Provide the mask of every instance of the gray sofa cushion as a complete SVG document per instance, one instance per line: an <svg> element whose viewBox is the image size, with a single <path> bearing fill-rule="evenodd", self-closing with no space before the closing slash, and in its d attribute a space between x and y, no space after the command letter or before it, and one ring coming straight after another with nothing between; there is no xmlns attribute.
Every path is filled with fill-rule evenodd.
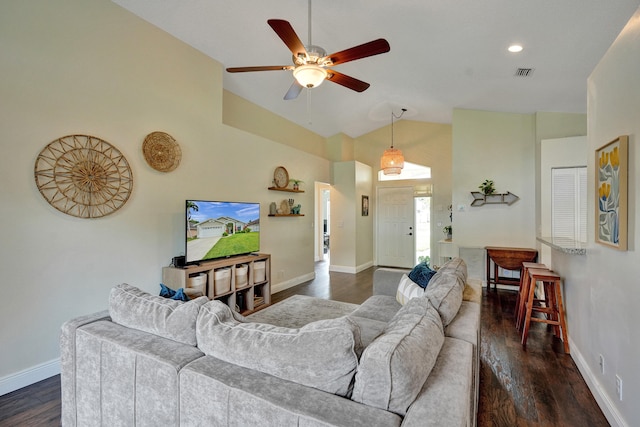
<svg viewBox="0 0 640 427"><path fill-rule="evenodd" d="M432 425L452 427L468 427L474 424L469 421L474 418L475 412L471 412L474 408L475 397L474 393L472 369L472 344L453 338L446 338L436 362L423 388L409 409L403 421L402 427L423 427L427 425Z"/></svg>
<svg viewBox="0 0 640 427"><path fill-rule="evenodd" d="M365 348L376 338L383 332L387 324L387 322L351 315L348 317L353 321L359 326L363 349Z"/></svg>
<svg viewBox="0 0 640 427"><path fill-rule="evenodd" d="M297 329L288 328L259 323L246 323L236 318L228 306L218 301L213 300L201 307L197 322L196 331L198 346L204 353L222 360L253 369L281 378L331 393L346 396L349 392L351 382L357 368L358 360L357 352L361 349L360 331L357 325L347 317L316 321Z"/></svg>
<svg viewBox="0 0 640 427"><path fill-rule="evenodd" d="M385 322L389 322L402 306L396 299L396 293L394 292L392 296L384 295L374 295L368 298L363 304L349 315L352 316L362 317Z"/></svg>
<svg viewBox="0 0 640 427"><path fill-rule="evenodd" d="M419 393L433 367L444 340L442 323L437 312L426 298L414 298L401 308L388 324L382 334L366 347L361 357L351 400L403 415Z"/></svg>
<svg viewBox="0 0 640 427"><path fill-rule="evenodd" d="M457 314L461 306L464 287L464 283L458 275L448 272L438 272L431 280L428 287L425 290L424 296L429 299L440 315L444 327L448 326Z"/></svg>
<svg viewBox="0 0 640 427"><path fill-rule="evenodd" d="M345 398L243 367L208 356L204 356L186 366L180 373L180 427L221 426L248 427L252 426L269 427L295 426L304 427L370 427L374 426L399 427L403 419L395 414L379 409L365 406Z"/></svg>
<svg viewBox="0 0 640 427"><path fill-rule="evenodd" d="M438 271L450 273L454 274L459 277L460 277L462 281L462 285L464 285L468 277L467 266L462 258L453 258L442 266Z"/></svg>
<svg viewBox="0 0 640 427"><path fill-rule="evenodd" d="M209 300L205 296L186 302L173 300L149 294L133 286L124 283L111 289L109 304L109 313L113 321L118 324L174 340L192 346L196 346L195 325L200 307Z"/></svg>

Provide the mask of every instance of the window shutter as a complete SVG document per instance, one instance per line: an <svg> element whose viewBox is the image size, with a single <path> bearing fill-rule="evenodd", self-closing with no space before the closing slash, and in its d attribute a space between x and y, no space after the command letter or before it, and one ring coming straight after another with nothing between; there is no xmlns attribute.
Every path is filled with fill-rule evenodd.
<svg viewBox="0 0 640 427"><path fill-rule="evenodd" d="M552 238L564 238L577 241L586 241L587 227L587 188L586 167L552 168Z"/></svg>

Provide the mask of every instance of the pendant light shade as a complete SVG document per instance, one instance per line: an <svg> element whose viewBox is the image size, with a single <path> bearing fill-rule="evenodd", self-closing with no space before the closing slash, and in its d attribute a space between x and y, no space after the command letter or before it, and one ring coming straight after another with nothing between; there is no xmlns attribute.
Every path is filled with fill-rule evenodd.
<svg viewBox="0 0 640 427"><path fill-rule="evenodd" d="M401 151L392 147L385 150L381 158L380 163L381 168L383 171L384 175L399 175L401 171L404 166L404 157Z"/></svg>
<svg viewBox="0 0 640 427"><path fill-rule="evenodd" d="M393 147L393 118L400 118L407 110L403 107L400 115L396 117L392 110L391 125L391 147L385 150L380 160L380 165L384 175L399 175L404 167L404 157L401 151Z"/></svg>

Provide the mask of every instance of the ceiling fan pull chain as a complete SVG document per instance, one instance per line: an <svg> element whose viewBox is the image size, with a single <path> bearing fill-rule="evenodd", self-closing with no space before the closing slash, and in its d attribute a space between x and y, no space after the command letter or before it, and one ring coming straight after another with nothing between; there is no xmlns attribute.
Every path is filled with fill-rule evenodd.
<svg viewBox="0 0 640 427"><path fill-rule="evenodd" d="M311 92L310 88L308 88L306 89L307 95L307 106L306 104L307 110L307 121L310 126L312 123L311 115L310 102Z"/></svg>

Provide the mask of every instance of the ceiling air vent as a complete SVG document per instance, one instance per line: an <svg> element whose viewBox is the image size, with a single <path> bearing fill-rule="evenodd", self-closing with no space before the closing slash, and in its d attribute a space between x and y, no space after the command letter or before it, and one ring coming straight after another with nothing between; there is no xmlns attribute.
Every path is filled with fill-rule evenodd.
<svg viewBox="0 0 640 427"><path fill-rule="evenodd" d="M515 76L520 77L528 77L532 74L534 69L532 68L517 68L515 75Z"/></svg>

